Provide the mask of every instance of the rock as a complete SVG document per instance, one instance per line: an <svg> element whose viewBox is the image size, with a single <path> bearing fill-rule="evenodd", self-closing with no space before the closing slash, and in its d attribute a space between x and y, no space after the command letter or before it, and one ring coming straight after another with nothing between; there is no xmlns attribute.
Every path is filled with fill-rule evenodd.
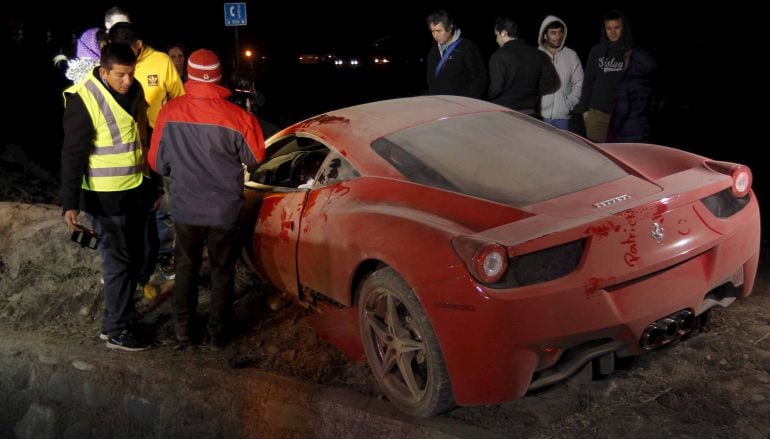
<svg viewBox="0 0 770 439"><path fill-rule="evenodd" d="M16 424L14 431L18 439L40 439L55 438L55 430L57 418L55 410L48 406L42 405L37 403L33 403L20 421Z"/></svg>
<svg viewBox="0 0 770 439"><path fill-rule="evenodd" d="M94 369L94 366L83 361L79 360L75 360L70 364L76 369L83 371L89 371Z"/></svg>
<svg viewBox="0 0 770 439"><path fill-rule="evenodd" d="M51 375L48 381L48 397L54 401L63 403L71 398L71 390L69 377L64 372L58 371L54 371Z"/></svg>

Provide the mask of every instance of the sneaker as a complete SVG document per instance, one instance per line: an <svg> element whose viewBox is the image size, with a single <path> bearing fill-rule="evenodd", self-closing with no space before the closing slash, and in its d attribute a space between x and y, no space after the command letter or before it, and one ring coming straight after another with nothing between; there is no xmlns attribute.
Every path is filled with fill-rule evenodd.
<svg viewBox="0 0 770 439"><path fill-rule="evenodd" d="M146 340L138 337L133 333L125 328L117 335L109 338L106 343L106 347L113 349L117 349L132 352L143 351L151 348L151 344Z"/></svg>
<svg viewBox="0 0 770 439"><path fill-rule="evenodd" d="M102 341L106 341L110 338L109 337L106 333L102 332L99 335L99 339L104 340Z"/></svg>
<svg viewBox="0 0 770 439"><path fill-rule="evenodd" d="M174 259L173 255L160 255L158 259L158 270L160 277L164 280L169 281L175 279L175 266Z"/></svg>

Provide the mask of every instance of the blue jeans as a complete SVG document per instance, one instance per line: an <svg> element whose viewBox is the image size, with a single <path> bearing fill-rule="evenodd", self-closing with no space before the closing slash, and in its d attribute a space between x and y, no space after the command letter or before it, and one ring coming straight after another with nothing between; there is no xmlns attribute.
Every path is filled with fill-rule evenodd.
<svg viewBox="0 0 770 439"><path fill-rule="evenodd" d="M544 118L543 121L555 127L560 129L567 130L568 128L569 120L567 119L548 119Z"/></svg>
<svg viewBox="0 0 770 439"><path fill-rule="evenodd" d="M155 229L154 219L151 214L136 211L123 215L106 216L86 214L100 240L99 247L101 258L104 283L104 293L105 309L102 324L102 332L112 335L135 324L138 318L134 305L133 297L146 256L147 246L145 241L148 235L154 235Z"/></svg>

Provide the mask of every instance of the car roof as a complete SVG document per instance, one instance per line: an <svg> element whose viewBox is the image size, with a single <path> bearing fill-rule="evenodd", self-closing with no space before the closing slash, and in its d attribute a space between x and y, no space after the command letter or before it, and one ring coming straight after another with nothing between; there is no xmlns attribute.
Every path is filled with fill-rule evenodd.
<svg viewBox="0 0 770 439"><path fill-rule="evenodd" d="M313 117L293 125L278 134L276 138L293 133L304 133L321 139L336 149L360 172L364 175L388 177L403 179L402 175L397 171L371 148L372 141L397 131L451 117L486 112L506 112L510 109L480 100L458 96L438 95L395 99L375 102L344 108Z"/></svg>

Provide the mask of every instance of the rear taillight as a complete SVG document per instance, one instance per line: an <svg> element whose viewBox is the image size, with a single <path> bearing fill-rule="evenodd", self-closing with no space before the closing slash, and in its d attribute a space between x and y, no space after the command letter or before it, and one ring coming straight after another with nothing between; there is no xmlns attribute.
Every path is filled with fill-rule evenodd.
<svg viewBox="0 0 770 439"><path fill-rule="evenodd" d="M743 198L748 194L751 187L752 179L751 171L747 167L741 166L737 166L732 173L733 182L732 191L735 196L739 198Z"/></svg>
<svg viewBox="0 0 770 439"><path fill-rule="evenodd" d="M508 266L508 255L506 249L502 245L476 238L463 236L453 238L452 243L455 250L465 264L472 276L481 283L490 284L498 282L505 273Z"/></svg>
<svg viewBox="0 0 770 439"><path fill-rule="evenodd" d="M715 171L731 176L732 180L732 184L731 191L735 197L742 198L749 194L752 183L752 173L748 167L738 164L726 162L714 161L706 161L706 166Z"/></svg>

